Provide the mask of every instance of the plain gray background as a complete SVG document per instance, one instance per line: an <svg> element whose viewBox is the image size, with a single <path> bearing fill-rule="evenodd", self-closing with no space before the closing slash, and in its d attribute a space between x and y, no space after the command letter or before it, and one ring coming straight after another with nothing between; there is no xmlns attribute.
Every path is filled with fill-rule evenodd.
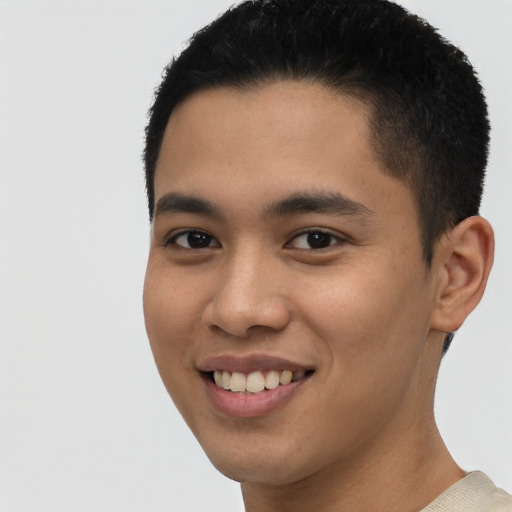
<svg viewBox="0 0 512 512"><path fill-rule="evenodd" d="M143 325L141 295L149 236L141 157L145 115L165 64L191 34L233 2L226 0L112 1L89 0L0 0L0 508L1 512L200 511L243 510L238 485L219 475L211 466L168 399L153 364ZM512 0L403 0L403 4L431 21L449 39L464 49L476 67L487 92L493 128L491 154L483 213L494 225L497 237L496 263L484 301L456 336L453 347L442 364L437 396L437 418L447 444L463 469L483 469L500 485L512 490L512 331L509 320L512 313L511 218L512 72L510 64Z"/></svg>

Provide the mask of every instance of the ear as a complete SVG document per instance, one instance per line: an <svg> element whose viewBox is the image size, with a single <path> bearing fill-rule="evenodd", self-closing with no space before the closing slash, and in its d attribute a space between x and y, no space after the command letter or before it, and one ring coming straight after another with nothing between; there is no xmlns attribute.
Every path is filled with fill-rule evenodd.
<svg viewBox="0 0 512 512"><path fill-rule="evenodd" d="M438 286L436 294L436 304L431 320L431 328L446 332L452 332L458 329L467 317L480 301L484 292L493 261L494 253L494 233L488 221L477 215L464 220L443 236L437 245L433 264L437 267L439 273Z"/></svg>

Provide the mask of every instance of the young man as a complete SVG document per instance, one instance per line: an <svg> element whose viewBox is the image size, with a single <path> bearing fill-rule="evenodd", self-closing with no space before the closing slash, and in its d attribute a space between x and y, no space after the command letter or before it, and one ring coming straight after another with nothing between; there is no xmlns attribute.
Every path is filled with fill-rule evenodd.
<svg viewBox="0 0 512 512"><path fill-rule="evenodd" d="M493 230L478 214L487 155L489 125L482 90L466 57L424 22L385 0L271 0L244 2L195 35L188 48L168 68L153 105L147 132L145 157L148 199L153 229L144 296L146 326L158 369L172 398L214 465L225 475L241 482L247 512L319 510L326 511L512 511L512 498L479 472L466 474L449 455L436 426L433 411L435 384L442 353L448 349L452 336L482 297L493 259Z"/></svg>

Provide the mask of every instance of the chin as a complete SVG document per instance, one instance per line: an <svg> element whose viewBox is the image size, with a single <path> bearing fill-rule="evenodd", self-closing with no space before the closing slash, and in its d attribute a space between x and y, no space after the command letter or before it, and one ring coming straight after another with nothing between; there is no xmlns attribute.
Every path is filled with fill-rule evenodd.
<svg viewBox="0 0 512 512"><path fill-rule="evenodd" d="M308 472L293 471L291 467L287 467L284 460L281 463L279 468L273 467L267 464L254 463L254 461L243 463L245 462L236 463L232 461L219 461L210 459L217 470L229 479L242 483L250 482L268 485L288 485L301 480L308 476Z"/></svg>
<svg viewBox="0 0 512 512"><path fill-rule="evenodd" d="M236 446L232 445L228 448L220 440L212 443L201 443L210 461L220 473L233 480L241 483L246 482L252 482L271 485L288 485L308 477L315 469L313 461L307 461L307 456L298 448L292 450L283 443L267 443L267 447L257 447L258 443L252 442L248 439L243 445ZM303 455L300 459L297 455Z"/></svg>

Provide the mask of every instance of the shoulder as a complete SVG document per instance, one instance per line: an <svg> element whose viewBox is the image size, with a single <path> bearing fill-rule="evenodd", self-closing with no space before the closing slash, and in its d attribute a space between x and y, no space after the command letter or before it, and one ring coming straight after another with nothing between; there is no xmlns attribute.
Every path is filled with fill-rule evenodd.
<svg viewBox="0 0 512 512"><path fill-rule="evenodd" d="M482 472L477 471L467 474L463 479L451 486L421 512L512 512L512 496L503 490L495 486L493 482Z"/></svg>

